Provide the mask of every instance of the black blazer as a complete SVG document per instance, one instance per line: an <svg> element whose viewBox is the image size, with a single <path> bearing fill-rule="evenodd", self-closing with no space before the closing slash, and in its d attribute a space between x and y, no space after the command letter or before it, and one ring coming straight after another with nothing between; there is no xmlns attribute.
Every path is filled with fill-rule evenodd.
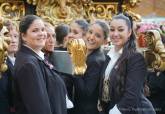
<svg viewBox="0 0 165 114"><path fill-rule="evenodd" d="M49 65L45 64L41 58L34 52L30 49L25 46L22 46L20 50L18 52L16 56L16 60L14 68L14 80L15 88L16 108L17 114L66 114L66 95L65 86L61 78L53 71L49 68Z"/></svg>
<svg viewBox="0 0 165 114"><path fill-rule="evenodd" d="M2 72L2 76L0 80L0 113L7 114L10 112L10 107L13 107L14 106L13 101L13 93L12 89L13 81L13 65L8 57L7 58L6 63L8 67L7 72L6 70L3 74Z"/></svg>
<svg viewBox="0 0 165 114"><path fill-rule="evenodd" d="M160 73L157 77L157 72L149 72L147 77L148 77L147 79L150 92L150 96L148 97L151 102L152 103L154 108L157 109L157 113L160 114L165 114L165 96L164 98L165 94L165 71L164 71L160 72Z"/></svg>
<svg viewBox="0 0 165 114"><path fill-rule="evenodd" d="M113 105L117 105L117 107L120 111L123 114L155 114L154 110L151 104L146 98L143 93L143 88L144 82L146 75L147 71L145 63L143 56L139 53L133 53L128 59L124 68L126 72L125 89L121 96L120 97L117 93L116 86L117 88L117 75L119 75L118 72L117 65L115 65L110 74L110 85L109 89L110 93L110 98L111 98L110 102L106 103L105 104L102 100L101 103L105 111L105 114L108 114L109 110L115 106ZM110 58L107 57L107 60L103 68L102 75L103 76L106 68L110 59ZM100 98L98 99L101 99L103 83L104 76L101 80L100 91Z"/></svg>
<svg viewBox="0 0 165 114"><path fill-rule="evenodd" d="M75 76L73 80L74 80L75 94L74 111L76 112L73 114L98 114L97 105L99 89L99 85L101 73L101 69L105 60L105 56L103 51L99 48L94 51L89 55L88 55L86 63L87 64L87 68L85 74L82 76Z"/></svg>

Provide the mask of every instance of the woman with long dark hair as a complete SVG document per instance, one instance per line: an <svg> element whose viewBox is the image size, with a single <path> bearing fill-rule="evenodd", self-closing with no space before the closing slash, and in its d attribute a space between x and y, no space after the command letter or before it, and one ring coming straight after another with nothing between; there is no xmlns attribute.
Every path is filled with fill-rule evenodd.
<svg viewBox="0 0 165 114"><path fill-rule="evenodd" d="M101 80L100 89L100 94L99 98L98 109L102 112L106 114L155 114L154 110L151 104L146 98L143 93L143 87L147 71L144 59L142 55L136 51L135 38L135 36L133 30L132 18L123 14L118 14L112 18L112 20L110 24L110 38L114 46L107 54L107 59L103 68L102 75L103 76Z"/></svg>

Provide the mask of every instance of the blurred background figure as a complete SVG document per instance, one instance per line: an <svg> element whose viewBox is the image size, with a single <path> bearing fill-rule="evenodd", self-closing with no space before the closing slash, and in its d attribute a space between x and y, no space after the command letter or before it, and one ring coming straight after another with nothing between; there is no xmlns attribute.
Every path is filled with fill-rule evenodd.
<svg viewBox="0 0 165 114"><path fill-rule="evenodd" d="M54 65L55 64L53 58L54 58L52 52L53 54L55 46L56 38L55 30L54 26L49 23L45 23L45 29L47 33L47 36L44 48L43 48L45 59L49 61L50 63Z"/></svg>
<svg viewBox="0 0 165 114"><path fill-rule="evenodd" d="M60 47L57 49L61 50L66 48L63 47L63 43L66 38L68 33L69 33L69 27L66 25L60 25L56 27L56 29L52 26L54 25L52 25L49 23L45 23L45 29L47 33L47 37L44 48L45 59L47 60L50 65L53 65L51 66L55 68L54 69L58 70L57 67L57 62L61 62L62 63L58 63L61 64L63 64L62 61L60 61L60 58L59 60L55 57L58 57L55 55L59 53L54 53L58 50L55 50L55 45L57 41L59 45L60 43ZM73 107L73 105L71 101L69 99L67 94L66 97L67 108ZM60 72L60 76L64 81L67 88L66 79L67 78L62 77L65 75L61 73ZM58 39L56 42L57 37ZM55 31L55 29L56 30L56 34ZM57 61L54 60L56 59ZM62 70L64 70L63 68Z"/></svg>
<svg viewBox="0 0 165 114"><path fill-rule="evenodd" d="M8 54L8 56L6 62L6 63L8 67L7 71L2 74L2 79L0 79L0 113L5 114L13 114L15 113L13 97L14 96L13 93L13 72L15 61L15 55L18 50L19 38L18 30L16 25L10 21L9 20L5 22L4 21L4 26L6 26L6 27L8 31L9 32L4 33L5 36L10 38L10 43L7 50Z"/></svg>
<svg viewBox="0 0 165 114"><path fill-rule="evenodd" d="M69 26L65 24L60 24L62 25L58 25L55 29L56 37L56 41L55 50L57 50L66 51L67 49L67 43L69 39L68 38L70 30Z"/></svg>

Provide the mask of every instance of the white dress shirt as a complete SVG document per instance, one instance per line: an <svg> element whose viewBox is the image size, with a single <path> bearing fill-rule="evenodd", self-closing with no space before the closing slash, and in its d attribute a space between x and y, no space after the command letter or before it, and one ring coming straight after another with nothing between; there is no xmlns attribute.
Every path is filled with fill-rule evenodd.
<svg viewBox="0 0 165 114"><path fill-rule="evenodd" d="M110 60L105 71L105 76L104 80L107 80L109 77L111 71L117 61L120 56L122 52L122 49L118 50L120 51L115 51L115 48L113 48L115 47L111 48L109 52L107 54L110 58Z"/></svg>
<svg viewBox="0 0 165 114"><path fill-rule="evenodd" d="M105 76L104 80L108 80L112 69L116 63L122 53L122 51L123 49L118 50L120 51L115 51L115 49L113 46L107 54L111 59L110 60L105 71ZM109 114L121 114L121 113L117 107L117 105L115 105L109 112Z"/></svg>
<svg viewBox="0 0 165 114"><path fill-rule="evenodd" d="M9 56L8 57L12 64L14 66L16 58L12 56L7 55Z"/></svg>

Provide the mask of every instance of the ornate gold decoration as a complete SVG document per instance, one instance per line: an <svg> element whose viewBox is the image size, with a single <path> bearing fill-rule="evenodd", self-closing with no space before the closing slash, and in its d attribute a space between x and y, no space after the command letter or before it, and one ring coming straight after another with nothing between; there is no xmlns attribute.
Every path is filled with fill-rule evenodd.
<svg viewBox="0 0 165 114"><path fill-rule="evenodd" d="M26 1L30 4L36 5L36 7L37 15L41 16L41 17L50 22L56 25L56 24L61 23L69 23L73 20L77 18L83 18L85 15L85 11L83 5L88 3L89 2L91 1L89 0L28 0Z"/></svg>
<svg viewBox="0 0 165 114"><path fill-rule="evenodd" d="M147 44L148 50L145 51L144 54L146 60L149 68L157 71L164 71L165 69L165 48L162 42L160 34L158 30L149 30L145 33L145 37Z"/></svg>
<svg viewBox="0 0 165 114"><path fill-rule="evenodd" d="M7 66L5 62L7 58L7 49L10 42L10 38L4 36L4 33L9 31L6 30L8 29L3 26L3 22L1 18L0 20L0 26L1 24L0 29L1 27L0 32L0 73L5 72L7 70ZM0 76L1 78L1 74Z"/></svg>
<svg viewBox="0 0 165 114"><path fill-rule="evenodd" d="M111 19L113 15L117 13L117 10L118 2L94 2L91 0L28 0L26 1L30 4L36 5L37 16L38 15L42 17L48 21L56 25L56 24L61 23L69 23L74 20L78 18L85 18L89 20L93 20L97 18L102 19L110 20ZM136 5L139 1L140 0L128 0L130 1L125 1L123 5L122 6L125 11L129 5L130 6L132 7Z"/></svg>
<svg viewBox="0 0 165 114"><path fill-rule="evenodd" d="M110 20L113 15L117 13L118 0L114 0L105 2L95 2L92 0L26 0L27 3L36 6L36 12L38 16L40 16L51 23L55 25L59 24L60 23L69 23L74 20L78 18L85 18L89 20L92 20L97 18L102 19ZM12 19L13 20L19 20L24 14L25 16L25 6L23 0L1 0L0 3L0 15L3 15L3 17ZM122 6L124 10L130 11L131 9L132 8L138 4L141 0L122 0L124 1ZM139 16L135 14L135 17L139 17ZM96 1L98 0L94 0Z"/></svg>
<svg viewBox="0 0 165 114"><path fill-rule="evenodd" d="M39 0L27 0L27 3L34 5L37 5L38 1Z"/></svg>
<svg viewBox="0 0 165 114"><path fill-rule="evenodd" d="M7 70L7 66L5 62L7 58L7 48L9 43L8 42L10 41L8 37L0 36L0 72L5 72Z"/></svg>
<svg viewBox="0 0 165 114"><path fill-rule="evenodd" d="M137 22L141 22L142 21L142 17L140 15L133 12L129 10L127 11L130 16L131 16L133 20Z"/></svg>
<svg viewBox="0 0 165 114"><path fill-rule="evenodd" d="M86 13L86 18L90 20L96 19L100 18L99 19L111 20L112 16L116 14L117 12L118 4L118 0L114 0L110 1L110 0L107 2L91 2L87 4L84 5L84 6ZM123 0L123 3L121 7L122 7L123 11L127 11L133 18L135 21L139 21L141 20L141 16L132 12L131 13L131 8L135 7L141 0Z"/></svg>
<svg viewBox="0 0 165 114"><path fill-rule="evenodd" d="M71 57L74 67L74 74L79 75L81 75L85 73L87 67L86 62L87 52L87 48L85 43L83 39L71 39L68 44L67 47L68 52L70 53Z"/></svg>
<svg viewBox="0 0 165 114"><path fill-rule="evenodd" d="M3 16L5 18L14 20L18 21L16 20L20 20L21 17L25 15L25 10L23 1L17 1L11 2L13 1L6 1L6 0L3 2L4 1L0 2L0 16Z"/></svg>
<svg viewBox="0 0 165 114"><path fill-rule="evenodd" d="M98 20L98 18L101 19L105 19L109 20L113 17L111 16L117 13L117 5L119 4L115 3L106 3L98 2L94 3L95 2L88 4L85 5L85 9L87 14L87 18L90 20L93 20L97 18Z"/></svg>
<svg viewBox="0 0 165 114"><path fill-rule="evenodd" d="M124 4L128 5L126 6L132 8L138 5L142 0L124 0Z"/></svg>

